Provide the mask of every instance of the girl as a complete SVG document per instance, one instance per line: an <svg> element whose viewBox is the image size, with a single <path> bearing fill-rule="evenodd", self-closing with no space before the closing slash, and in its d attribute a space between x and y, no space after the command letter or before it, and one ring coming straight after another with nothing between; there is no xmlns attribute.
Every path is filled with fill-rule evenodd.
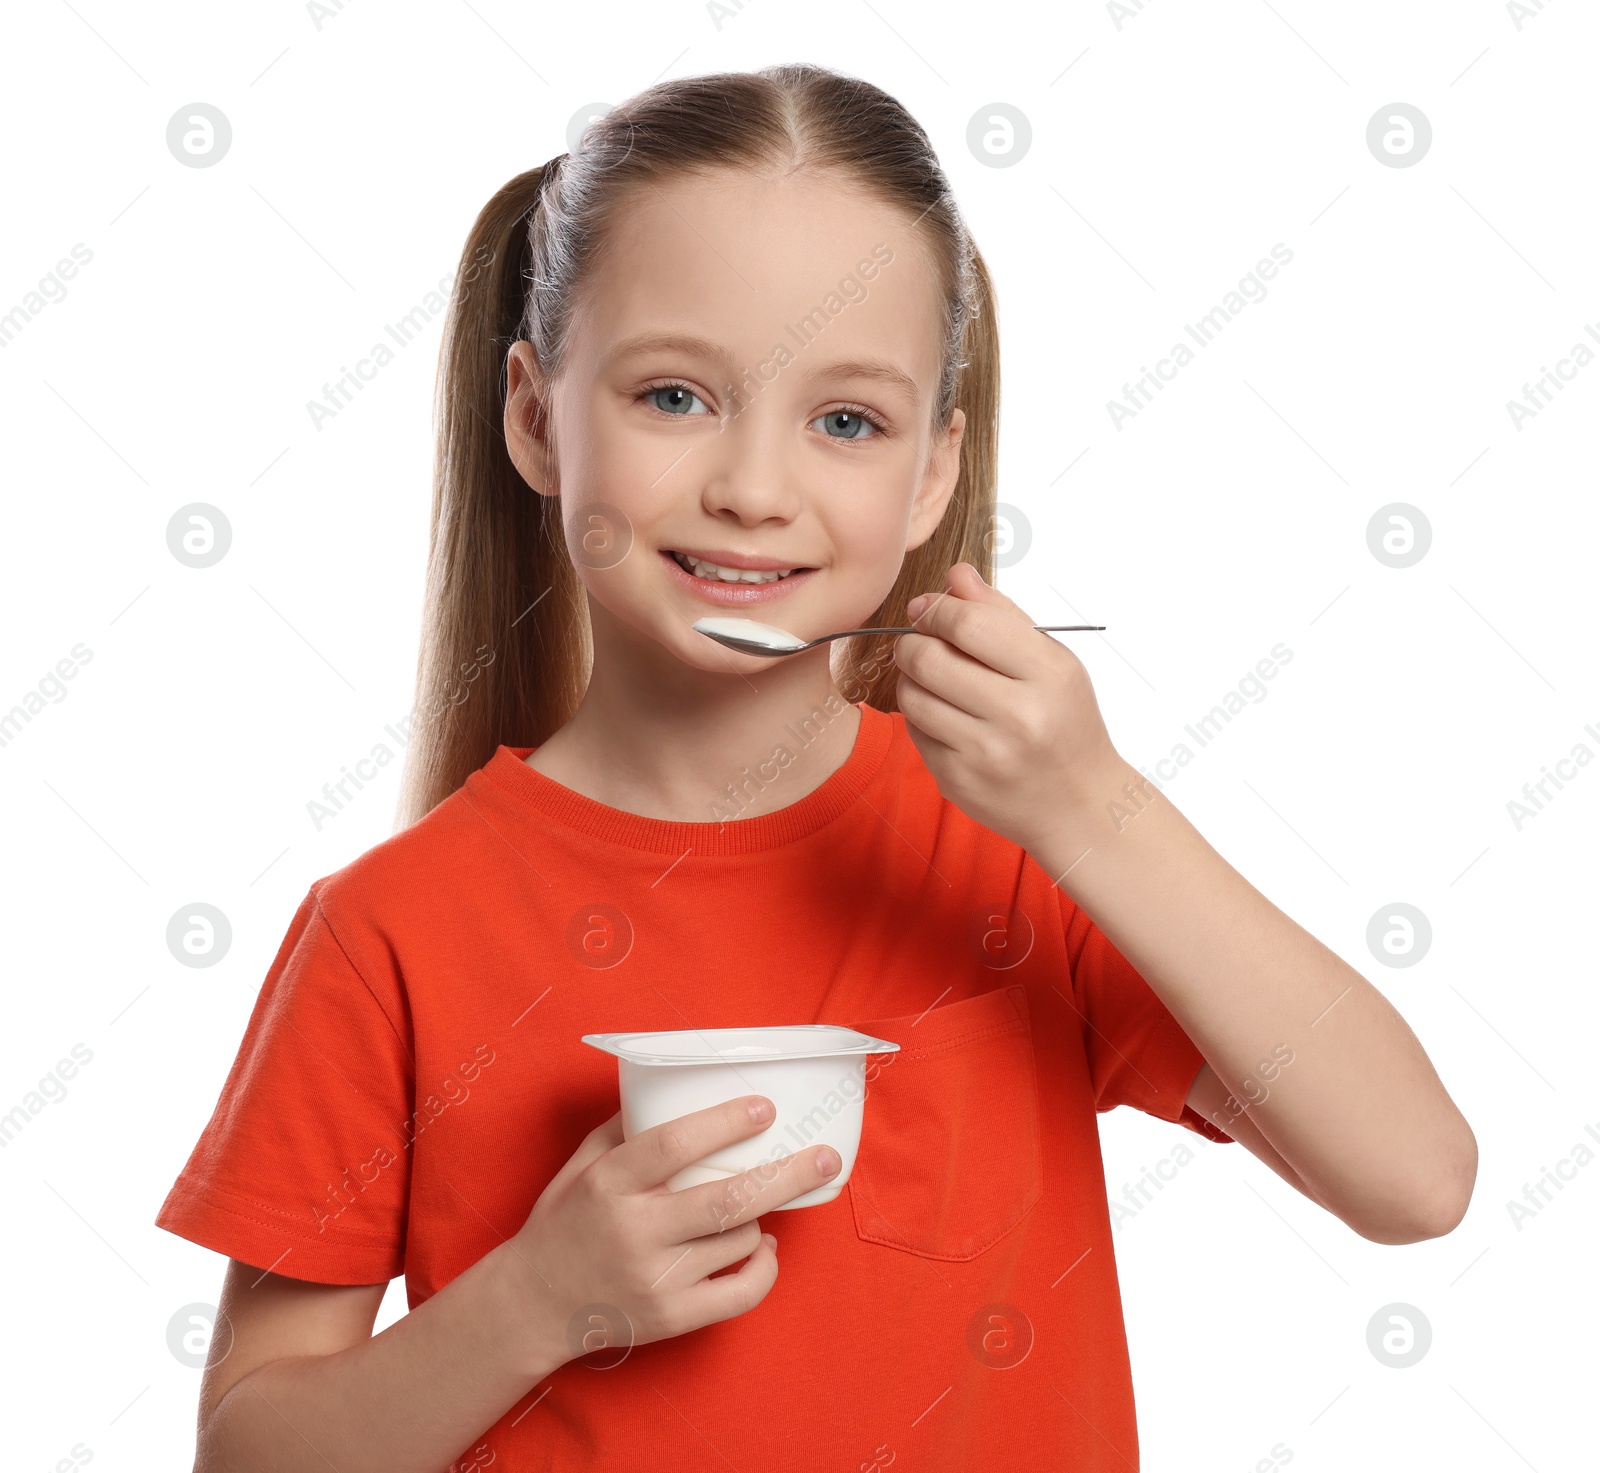
<svg viewBox="0 0 1600 1473"><path fill-rule="evenodd" d="M201 1400L198 1468L403 1473L553 1469L1136 1468L1139 1455L1095 1115L1123 1103L1245 1149L1366 1238L1400 1244L1449 1232L1466 1210L1476 1143L1411 1032L1378 992L1240 877L1112 745L1082 663L991 584L1000 354L991 286L924 131L870 84L809 65L662 83L589 125L578 151L514 179L485 206L465 247L444 344L428 602L405 830L311 887L271 968L215 1112L157 1222L231 1258ZM676 1170L764 1127L760 1096L736 1099L623 1141L614 1059L579 1042L583 1032L842 1023L902 1044L876 1071L855 1172L832 1201L779 1216L773 1211L838 1174L833 1152L811 1147L724 1185L665 1190ZM915 621L919 631L771 660L724 650L691 625L730 612L811 635ZM404 1272L410 1313L372 1337L385 1282Z"/></svg>

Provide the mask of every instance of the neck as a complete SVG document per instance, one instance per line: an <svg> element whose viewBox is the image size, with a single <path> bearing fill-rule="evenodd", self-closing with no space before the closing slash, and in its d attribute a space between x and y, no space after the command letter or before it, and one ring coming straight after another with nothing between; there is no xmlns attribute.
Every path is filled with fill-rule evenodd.
<svg viewBox="0 0 1600 1473"><path fill-rule="evenodd" d="M831 672L829 644L798 655L776 658L742 676L734 671L743 661L730 652L727 673L699 670L681 663L653 639L615 621L605 608L589 601L595 653L588 688L573 718L530 756L529 765L555 781L600 803L646 817L692 822L749 817L787 807L817 788L846 761L856 739L861 714L839 694Z"/></svg>

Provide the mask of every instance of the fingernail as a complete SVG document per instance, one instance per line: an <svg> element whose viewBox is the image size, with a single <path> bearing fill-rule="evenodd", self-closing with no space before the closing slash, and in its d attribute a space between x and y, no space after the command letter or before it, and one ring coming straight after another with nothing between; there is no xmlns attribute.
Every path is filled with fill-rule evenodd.
<svg viewBox="0 0 1600 1473"><path fill-rule="evenodd" d="M751 1118L758 1123L769 1121L772 1117L774 1108L770 1100L759 1097L751 1100L748 1107Z"/></svg>
<svg viewBox="0 0 1600 1473"><path fill-rule="evenodd" d="M775 1254L777 1246L777 1240L774 1235L762 1233L762 1240Z"/></svg>
<svg viewBox="0 0 1600 1473"><path fill-rule="evenodd" d="M910 602L907 607L908 617L914 620L920 615L926 605L927 600L926 595L919 595Z"/></svg>
<svg viewBox="0 0 1600 1473"><path fill-rule="evenodd" d="M826 1146L818 1150L815 1157L818 1168L825 1175L830 1175L836 1174L840 1167L841 1161L837 1152Z"/></svg>

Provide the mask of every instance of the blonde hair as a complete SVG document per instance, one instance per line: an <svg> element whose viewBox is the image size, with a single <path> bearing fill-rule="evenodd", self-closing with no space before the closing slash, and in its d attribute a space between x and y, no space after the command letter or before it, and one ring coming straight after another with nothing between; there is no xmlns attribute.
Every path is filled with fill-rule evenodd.
<svg viewBox="0 0 1600 1473"><path fill-rule="evenodd" d="M514 177L488 201L471 228L454 282L441 347L435 403L436 459L417 698L398 822L409 825L454 791L502 745L539 746L572 716L587 683L592 655L585 591L566 550L560 498L529 489L510 458L503 430L507 355L512 342L528 340L544 376L558 376L580 288L604 240L611 215L634 187L732 168L809 170L907 210L936 267L947 313L942 372L932 412L935 429L946 427L957 404L966 414L957 483L941 523L926 543L908 553L893 587L866 625L904 625L910 597L943 586L948 567L965 559L992 582L999 397L999 344L991 282L925 131L896 99L868 83L810 63L668 81L654 86L588 124L576 152ZM884 712L896 710L892 635L844 641L835 672L842 688Z"/></svg>

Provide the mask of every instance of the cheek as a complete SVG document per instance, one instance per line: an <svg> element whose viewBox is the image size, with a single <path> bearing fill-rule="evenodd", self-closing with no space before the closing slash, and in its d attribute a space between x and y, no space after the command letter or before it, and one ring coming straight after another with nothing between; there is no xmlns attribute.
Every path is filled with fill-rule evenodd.
<svg viewBox="0 0 1600 1473"><path fill-rule="evenodd" d="M602 502L617 506L634 516L638 497L664 469L660 463L649 469L647 448L629 434L625 422L589 417L571 427L573 431L558 441L561 492L572 507L591 502Z"/></svg>
<svg viewBox="0 0 1600 1473"><path fill-rule="evenodd" d="M597 425L578 444L567 443L561 450L561 497L568 553L584 583L597 592L602 591L608 574L628 579L637 550L657 540L653 533L687 493L682 469L675 475L659 444L642 443L619 426L614 434Z"/></svg>
<svg viewBox="0 0 1600 1473"><path fill-rule="evenodd" d="M633 517L640 497L655 497L661 487L649 490L670 463L670 456L663 457L660 444L641 434L631 406L609 386L595 384L587 395L569 395L555 405L554 437L563 499L574 506L595 501L617 506Z"/></svg>
<svg viewBox="0 0 1600 1473"><path fill-rule="evenodd" d="M822 510L838 574L877 588L880 598L893 583L905 558L910 518L910 499L898 485L854 484L848 497Z"/></svg>

